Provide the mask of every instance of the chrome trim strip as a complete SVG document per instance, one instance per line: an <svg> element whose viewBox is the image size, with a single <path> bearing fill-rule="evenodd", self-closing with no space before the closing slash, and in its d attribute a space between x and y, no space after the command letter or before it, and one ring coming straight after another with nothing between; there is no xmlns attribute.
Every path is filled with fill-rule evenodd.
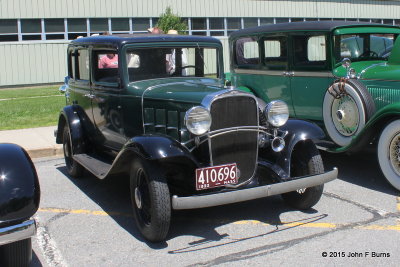
<svg viewBox="0 0 400 267"><path fill-rule="evenodd" d="M257 187L226 192L205 195L185 197L179 197L175 195L172 198L172 208L175 210L179 210L201 208L216 206L240 202L276 195L293 191L302 188L306 188L326 183L337 178L338 172L337 168L332 169L334 170L322 174L302 177L297 178L297 179L279 183Z"/></svg>
<svg viewBox="0 0 400 267"><path fill-rule="evenodd" d="M29 238L35 235L36 231L36 225L35 220L32 219L19 224L6 227L2 228L0 228L0 245L2 245L18 241Z"/></svg>
<svg viewBox="0 0 400 267"><path fill-rule="evenodd" d="M234 72L240 74L253 74L262 75L279 76L284 76L284 75L286 72L286 70L264 70L246 69L234 69Z"/></svg>
<svg viewBox="0 0 400 267"><path fill-rule="evenodd" d="M314 71L291 71L289 72L285 70L263 70L243 69L235 69L234 72L240 74L244 74L263 75L278 76L299 77L334 77L334 75L329 71L318 71L320 72Z"/></svg>

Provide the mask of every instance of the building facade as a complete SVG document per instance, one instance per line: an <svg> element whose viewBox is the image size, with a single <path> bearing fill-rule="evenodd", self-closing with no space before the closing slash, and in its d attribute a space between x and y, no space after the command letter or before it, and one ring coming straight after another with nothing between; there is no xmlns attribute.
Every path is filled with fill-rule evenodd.
<svg viewBox="0 0 400 267"><path fill-rule="evenodd" d="M156 25L159 15L163 13L168 6L172 8L173 12L182 17L188 26L187 34L214 36L221 39L225 47L225 69L228 70L229 62L227 40L229 33L238 29L274 23L314 20L351 20L400 25L400 1L376 1L358 0L350 1L342 0L330 1L326 0L312 1L293 0L289 1L267 0L145 0L0 0L0 57L7 60L7 64L0 64L0 87L19 85L57 83L62 81L66 71L65 49L68 42L78 36L88 36L106 31L113 33L134 33L145 32L148 28Z"/></svg>

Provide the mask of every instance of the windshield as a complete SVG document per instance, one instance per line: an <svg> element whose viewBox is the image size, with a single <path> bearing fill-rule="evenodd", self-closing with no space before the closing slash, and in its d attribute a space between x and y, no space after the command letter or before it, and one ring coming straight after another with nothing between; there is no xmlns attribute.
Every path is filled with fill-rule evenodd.
<svg viewBox="0 0 400 267"><path fill-rule="evenodd" d="M126 54L126 59L129 77L130 82L149 79L172 77L200 77L219 78L218 57L217 48L191 47L177 47L171 48L159 47L157 48L128 48Z"/></svg>
<svg viewBox="0 0 400 267"><path fill-rule="evenodd" d="M348 58L352 61L380 60L386 60L390 54L392 49L394 40L398 35L392 34L377 34L367 33L365 34L355 34L343 35L335 36L335 47L334 47L336 63L341 62L343 58Z"/></svg>

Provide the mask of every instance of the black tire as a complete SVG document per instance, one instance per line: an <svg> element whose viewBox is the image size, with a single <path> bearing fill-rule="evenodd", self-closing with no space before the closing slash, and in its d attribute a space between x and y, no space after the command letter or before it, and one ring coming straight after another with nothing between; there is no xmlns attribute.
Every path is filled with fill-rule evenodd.
<svg viewBox="0 0 400 267"><path fill-rule="evenodd" d="M4 245L0 247L0 266L14 267L29 266L31 262L32 258L32 249L31 238L30 238Z"/></svg>
<svg viewBox="0 0 400 267"><path fill-rule="evenodd" d="M344 96L339 99L335 99L328 91L334 89L334 91L339 91L339 81L335 81L328 90L325 95L323 103L323 117L326 131L334 143L340 146L345 146L351 143L352 137L358 134L364 127L367 122L368 122L375 112L375 105L372 97L367 90L364 84L357 80L353 79L348 79L344 87L348 95Z"/></svg>
<svg viewBox="0 0 400 267"><path fill-rule="evenodd" d="M308 142L306 143L302 143L296 146L292 154L291 165L291 177L295 177L316 174L320 174L324 172L324 168L321 156L314 143ZM320 199L323 192L324 184L316 186L307 188L283 194L282 193L282 197L287 204L297 209L305 210L309 209L317 203Z"/></svg>
<svg viewBox="0 0 400 267"><path fill-rule="evenodd" d="M68 174L72 177L74 178L78 178L82 177L84 170L84 168L77 162L73 159L72 155L72 143L71 141L69 128L66 123L64 127L63 132L63 149L65 162Z"/></svg>
<svg viewBox="0 0 400 267"><path fill-rule="evenodd" d="M169 191L165 176L160 167L151 162L141 159L137 159L132 162L130 177L130 185L131 199L135 221L140 232L149 242L160 242L165 240L169 230L171 215L171 203Z"/></svg>

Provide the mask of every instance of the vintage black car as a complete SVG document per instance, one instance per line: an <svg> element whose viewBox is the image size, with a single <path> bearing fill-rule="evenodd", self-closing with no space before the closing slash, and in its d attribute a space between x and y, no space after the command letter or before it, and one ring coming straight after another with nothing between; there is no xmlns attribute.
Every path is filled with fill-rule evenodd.
<svg viewBox="0 0 400 267"><path fill-rule="evenodd" d="M166 238L170 226L171 210L202 208L255 199L281 193L285 201L296 208L307 209L319 202L323 189L323 184L337 177L337 169L325 173L323 163L313 140L322 138L324 134L320 128L308 122L288 119L288 106L279 100L267 104L253 95L224 86L222 47L220 40L207 37L144 34L140 35L120 35L79 38L68 45L68 75L61 89L66 95L66 105L60 113L56 141L63 144L67 171L73 177L80 177L85 168L100 179L121 174L129 174L131 198L137 227L146 239L153 242L161 241Z"/></svg>
<svg viewBox="0 0 400 267"><path fill-rule="evenodd" d="M0 266L27 266L30 264L32 257L31 237L36 233L36 225L35 221L32 217L36 212L39 206L40 196L40 189L37 174L34 166L29 156L24 149L14 144L0 144Z"/></svg>

